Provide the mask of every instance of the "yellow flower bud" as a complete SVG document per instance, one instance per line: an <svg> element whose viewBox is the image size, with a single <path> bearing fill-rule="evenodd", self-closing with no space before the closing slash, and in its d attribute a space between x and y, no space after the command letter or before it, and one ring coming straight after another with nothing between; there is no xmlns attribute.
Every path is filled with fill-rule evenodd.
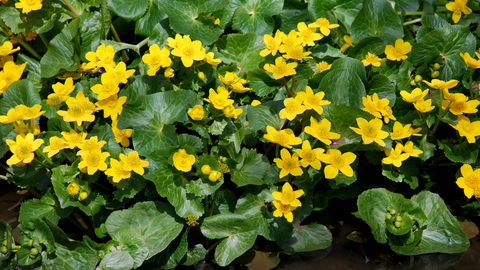
<svg viewBox="0 0 480 270"><path fill-rule="evenodd" d="M218 171L212 170L210 174L209 175L209 179L210 181L215 182L219 179L221 178L222 174Z"/></svg>
<svg viewBox="0 0 480 270"><path fill-rule="evenodd" d="M210 175L212 171L211 167L208 165L203 165L201 169L201 172L206 175Z"/></svg>
<svg viewBox="0 0 480 270"><path fill-rule="evenodd" d="M194 120L196 120L198 121L203 119L205 115L205 112L202 106L200 105L195 105L195 106L187 111L188 115Z"/></svg>
<svg viewBox="0 0 480 270"><path fill-rule="evenodd" d="M175 73L174 75L174 70L171 68L167 68L166 70L165 68L164 75L166 78L170 78L174 77Z"/></svg>
<svg viewBox="0 0 480 270"><path fill-rule="evenodd" d="M74 196L78 194L80 190L80 188L77 183L72 183L70 184L69 184L67 188L70 195Z"/></svg>
<svg viewBox="0 0 480 270"><path fill-rule="evenodd" d="M87 200L88 194L87 192L81 192L79 195L79 196L78 200L81 201L85 200L86 198Z"/></svg>
<svg viewBox="0 0 480 270"><path fill-rule="evenodd" d="M198 75L198 76L201 80L205 79L205 74L203 72L199 72Z"/></svg>

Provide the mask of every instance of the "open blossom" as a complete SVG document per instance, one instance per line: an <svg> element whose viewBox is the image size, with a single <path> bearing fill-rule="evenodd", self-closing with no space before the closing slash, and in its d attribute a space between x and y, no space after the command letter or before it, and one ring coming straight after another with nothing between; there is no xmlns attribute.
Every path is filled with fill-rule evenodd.
<svg viewBox="0 0 480 270"><path fill-rule="evenodd" d="M192 165L194 164L196 160L194 155L187 154L186 150L182 149L179 149L173 156L173 162L176 169L184 172L188 172L192 169Z"/></svg>
<svg viewBox="0 0 480 270"><path fill-rule="evenodd" d="M301 165L305 168L310 165L311 166L317 170L320 170L321 166L319 159L320 155L326 150L319 148L312 149L309 141L305 140L302 144L302 149L297 149L293 151L298 154L300 158L302 158L300 161Z"/></svg>
<svg viewBox="0 0 480 270"><path fill-rule="evenodd" d="M385 49L385 53L387 58L390 60L395 61L399 61L404 60L408 58L407 54L412 50L412 46L409 42L405 42L401 39L397 39L394 45L387 45Z"/></svg>
<svg viewBox="0 0 480 270"><path fill-rule="evenodd" d="M92 87L91 88L92 92L96 93L98 95L98 99L101 100L106 99L111 96L117 94L120 90L118 81L107 74L106 73L101 75L101 84L97 84Z"/></svg>
<svg viewBox="0 0 480 270"><path fill-rule="evenodd" d="M15 8L22 9L22 13L23 13L27 14L32 11L39 10L42 8L42 0L19 0L19 3L15 3Z"/></svg>
<svg viewBox="0 0 480 270"><path fill-rule="evenodd" d="M466 5L468 0L455 0L454 2L450 2L445 5L445 8L449 10L449 11L453 11L452 19L454 23L458 23L461 17L462 13L466 15L472 14L472 10L468 7Z"/></svg>
<svg viewBox="0 0 480 270"><path fill-rule="evenodd" d="M292 145L297 145L302 143L302 139L300 137L296 137L291 129L285 129L278 131L274 128L270 126L266 126L267 134L264 134L264 138L268 140L273 143L276 143L286 148L292 148Z"/></svg>
<svg viewBox="0 0 480 270"><path fill-rule="evenodd" d="M288 204L286 205L277 200L276 200L272 202L274 205L276 209L273 213L274 216L276 217L280 217L284 216L287 221L289 222L293 222L293 215L292 211L294 211L297 207L292 206Z"/></svg>
<svg viewBox="0 0 480 270"><path fill-rule="evenodd" d="M408 124L404 126L399 122L395 122L393 128L393 132L390 133L390 136L392 140L398 140L409 137L411 136L411 132L410 130L411 124Z"/></svg>
<svg viewBox="0 0 480 270"><path fill-rule="evenodd" d="M142 57L142 61L150 66L147 72L148 76L155 76L160 67L168 67L170 66L172 61L170 57L170 51L167 46L161 49L160 49L158 45L154 44L149 48L150 54L146 54Z"/></svg>
<svg viewBox="0 0 480 270"><path fill-rule="evenodd" d="M412 141L408 141L404 146L403 148L403 152L407 154L412 157L418 157L418 155L423 153L423 151L419 149L417 149L413 147L414 145Z"/></svg>
<svg viewBox="0 0 480 270"><path fill-rule="evenodd" d="M302 95L303 100L306 110L309 110L314 109L320 116L323 112L323 110L322 106L330 104L331 102L323 99L325 95L324 91L320 91L314 94L312 88L308 86L306 86L306 91L304 92L298 92L297 95Z"/></svg>
<svg viewBox="0 0 480 270"><path fill-rule="evenodd" d="M20 135L16 136L16 141L8 139L6 139L6 143L8 144L13 155L7 160L7 164L11 166L20 163L29 163L33 161L34 157L34 152L44 143L44 139L34 139L34 135L31 133L29 133L24 137Z"/></svg>
<svg viewBox="0 0 480 270"><path fill-rule="evenodd" d="M75 148L76 147L87 137L87 133L85 132L78 133L73 129L71 129L70 132L61 132L61 136L62 135L64 140L68 143L68 147L71 149Z"/></svg>
<svg viewBox="0 0 480 270"><path fill-rule="evenodd" d="M400 95L402 96L403 100L409 103L413 103L423 99L428 93L430 91L427 89L423 91L419 88L415 88L411 93L408 93L408 92L404 90L400 91Z"/></svg>
<svg viewBox="0 0 480 270"><path fill-rule="evenodd" d="M280 152L281 159L279 158L275 158L274 161L279 168L281 169L280 173L279 178L282 178L288 175L288 174L292 174L294 176L299 176L303 174L303 170L301 169L301 165L299 161L298 154L294 153L292 156L290 153L287 149L283 148Z"/></svg>
<svg viewBox="0 0 480 270"><path fill-rule="evenodd" d="M141 160L137 151L132 151L128 153L128 156L124 154L120 153L120 158L124 165L124 169L128 171L133 171L140 175L144 175L144 167L148 167L149 166L149 162L144 160Z"/></svg>
<svg viewBox="0 0 480 270"><path fill-rule="evenodd" d="M128 78L132 76L135 72L134 68L129 70L126 69L126 65L122 60L119 64L114 67L109 66L105 66L106 71L105 75L110 76L110 78L120 84L120 83L125 84L128 82Z"/></svg>
<svg viewBox="0 0 480 270"><path fill-rule="evenodd" d="M206 53L204 48L202 47L202 43L198 40L192 41L189 35L184 35L183 37L178 34L177 33L175 40L175 47L171 53L171 54L175 56L180 57L182 62L185 67L190 67L193 65L193 61L202 61L205 57ZM179 38L176 37L180 36Z"/></svg>
<svg viewBox="0 0 480 270"><path fill-rule="evenodd" d="M57 154L60 150L64 149L69 148L69 144L62 138L56 137L58 136L49 137L51 138L49 139L50 145L43 148L43 152L46 153L48 153L48 157L51 157Z"/></svg>
<svg viewBox="0 0 480 270"><path fill-rule="evenodd" d="M118 97L118 95L113 95L103 100L98 101L96 104L97 108L104 111L104 118L106 118L110 116L112 120L116 120L121 113L123 109L123 106L127 99L127 97L126 96Z"/></svg>
<svg viewBox="0 0 480 270"><path fill-rule="evenodd" d="M315 44L314 40L315 41L322 39L324 37L321 33L316 33L316 28L314 27L307 27L307 25L303 22L301 22L297 24L298 34L299 36L302 40L302 46L314 46Z"/></svg>
<svg viewBox="0 0 480 270"><path fill-rule="evenodd" d="M40 104L36 104L33 106L32 107L28 107L22 104L19 104L21 105L16 106L16 110L21 110L22 118L24 120L29 120L34 119L39 117L45 113L45 111L41 111L42 107Z"/></svg>
<svg viewBox="0 0 480 270"><path fill-rule="evenodd" d="M2 71L0 71L0 95L13 83L21 79L24 70L27 64L28 63L20 64L22 65L17 65L12 61L8 61L10 62L5 63L4 67Z"/></svg>
<svg viewBox="0 0 480 270"><path fill-rule="evenodd" d="M277 80L285 77L288 76L296 74L295 68L297 67L298 63L294 62L295 63L289 63L287 64L285 59L282 57L277 57L275 60L275 65L271 64L266 64L264 65L264 69L269 72L273 73L273 78Z"/></svg>
<svg viewBox="0 0 480 270"><path fill-rule="evenodd" d="M303 99L301 95L298 95L294 98L286 98L283 103L284 103L285 108L280 111L279 115L281 119L285 119L286 118L291 121L291 120L295 119L296 116L303 113L306 109L304 105L302 105L302 103Z"/></svg>
<svg viewBox="0 0 480 270"><path fill-rule="evenodd" d="M446 82L442 80L436 79L432 79L431 82L425 81L427 80L422 80L422 82L423 82L429 86L431 88L442 90L445 89L450 89L456 86L459 82L458 80L450 80Z"/></svg>
<svg viewBox="0 0 480 270"><path fill-rule="evenodd" d="M80 163L79 162L78 167L79 169L86 168L89 175L94 175L97 170L104 171L107 169L106 158L110 156L110 153L106 152L101 152L101 150L100 149L96 149L89 152L82 156Z"/></svg>
<svg viewBox="0 0 480 270"><path fill-rule="evenodd" d="M338 139L342 136L338 133L330 132L331 126L331 122L326 119L322 119L319 123L315 118L311 117L310 120L310 126L306 126L304 130L305 130L305 133L309 134L319 140L328 145L332 144L332 139Z"/></svg>
<svg viewBox="0 0 480 270"><path fill-rule="evenodd" d="M477 169L474 171L470 164L465 164L460 168L461 174L462 176L457 179L456 183L459 187L463 189L466 197L471 198L473 194L476 198L480 198L480 169Z"/></svg>
<svg viewBox="0 0 480 270"><path fill-rule="evenodd" d="M468 101L468 97L461 93L456 93L454 94L450 94L449 99L451 100L443 100L442 103L442 108L445 109L448 105L451 102L449 109L450 112L455 115L459 115L469 113L475 113L478 111L477 107L480 103L480 101L476 100L472 100Z"/></svg>
<svg viewBox="0 0 480 270"><path fill-rule="evenodd" d="M106 141L98 141L98 136L94 136L90 138L85 140L84 140L76 146L81 150L78 151L76 155L78 156L82 156L87 153L91 151L97 150L101 150L102 148L106 143Z"/></svg>
<svg viewBox="0 0 480 270"><path fill-rule="evenodd" d="M22 109L21 109L20 105L18 105L14 108L11 108L7 113L7 115L0 115L0 123L7 124L16 122L23 119Z"/></svg>
<svg viewBox="0 0 480 270"><path fill-rule="evenodd" d="M287 182L285 182L282 188L282 192L274 191L272 195L274 199L279 201L283 204L286 205L290 205L294 207L298 207L302 206L301 202L297 199L300 197L304 194L304 191L301 189L294 191L293 190L292 186Z"/></svg>
<svg viewBox="0 0 480 270"><path fill-rule="evenodd" d="M292 59L300 61L300 60L305 59L310 59L314 58L307 55L309 55L313 52L304 52L304 47L299 44L298 45L292 46L286 46L286 53L283 57L287 59Z"/></svg>
<svg viewBox="0 0 480 270"><path fill-rule="evenodd" d="M348 177L352 177L354 173L352 168L351 168L350 164L354 162L357 156L351 152L347 152L342 154L340 150L336 149L329 149L325 155L325 153L320 155L320 161L329 165L326 166L324 170L325 178L328 179L332 179L337 176L339 171Z"/></svg>
<svg viewBox="0 0 480 270"><path fill-rule="evenodd" d="M3 57L13 53L20 50L20 47L13 49L13 44L9 41L8 40L4 42L3 45L0 46L0 57Z"/></svg>
<svg viewBox="0 0 480 270"><path fill-rule="evenodd" d="M345 42L345 44L340 48L341 52L345 52L347 49L353 45L353 41L351 36L346 35L345 34L343 38Z"/></svg>
<svg viewBox="0 0 480 270"><path fill-rule="evenodd" d="M123 161L119 161L115 159L111 158L110 161L110 168L108 168L105 172L106 175L111 176L113 177L112 181L115 183L119 183L122 179L129 179L131 176L131 171L127 170L124 169L124 165L125 165Z"/></svg>
<svg viewBox="0 0 480 270"><path fill-rule="evenodd" d="M329 64L325 61L322 61L316 64L316 70L320 72L327 71L325 70L330 70L330 69L332 65L333 64Z"/></svg>
<svg viewBox="0 0 480 270"><path fill-rule="evenodd" d="M275 56L280 47L281 43L282 45L283 33L279 30L277 30L277 31L274 38L273 35L264 34L264 42L266 46L267 47L260 52L260 56L264 57L270 54L272 54L272 56Z"/></svg>
<svg viewBox="0 0 480 270"><path fill-rule="evenodd" d="M381 63L387 61L381 59L376 55L369 52L368 52L367 56L366 54L364 61L363 59L362 62L364 65L365 66L371 65L376 67L380 67Z"/></svg>
<svg viewBox="0 0 480 270"><path fill-rule="evenodd" d="M202 106L200 105L196 105L192 108L188 109L187 114L194 120L198 121L203 119L205 115L205 112Z"/></svg>
<svg viewBox="0 0 480 270"><path fill-rule="evenodd" d="M220 59L216 59L214 58L215 56L213 52L208 52L207 54L206 52L205 58L203 60L206 62L211 65L217 65L221 63L223 61Z"/></svg>
<svg viewBox="0 0 480 270"><path fill-rule="evenodd" d="M115 51L112 45L110 45L106 46L105 44L101 44L97 49L95 52L88 52L85 56L85 58L89 61L91 62L87 63L86 68L90 69L100 67L107 67L105 66L115 67L116 63L114 61Z"/></svg>
<svg viewBox="0 0 480 270"><path fill-rule="evenodd" d="M298 34L295 30L291 30L288 35L285 35L282 31L282 44L280 47L279 51L282 53L286 53L286 47L293 47L297 45L301 45L303 40L302 38L298 36Z"/></svg>
<svg viewBox="0 0 480 270"><path fill-rule="evenodd" d="M383 139L387 138L389 134L385 131L381 130L383 124L380 119L375 118L369 121L363 118L359 117L360 118L356 118L357 123L359 128L350 127L354 132L362 136L362 140L364 144L369 144L375 142L382 146L386 145Z"/></svg>
<svg viewBox="0 0 480 270"><path fill-rule="evenodd" d="M237 119L240 114L243 113L243 109L239 108L235 108L233 105L230 105L226 107L221 111L224 113L225 117L236 119Z"/></svg>
<svg viewBox="0 0 480 270"><path fill-rule="evenodd" d="M463 59L466 64L470 67L476 69L480 68L480 60L472 58L469 54L470 53L464 53L466 54L460 53L460 55ZM475 53L479 59L480 59L480 54L477 52L475 52Z"/></svg>
<svg viewBox="0 0 480 270"><path fill-rule="evenodd" d="M432 106L432 101L431 99L425 100L421 99L414 103L414 107L420 112L425 113L430 111L434 109L435 107L436 106Z"/></svg>
<svg viewBox="0 0 480 270"><path fill-rule="evenodd" d="M458 121L457 125L454 126L450 124L450 125L458 131L460 136L462 137L466 137L469 144L470 143L475 143L476 140L475 137L480 135L480 121L469 122L471 120L467 117L462 115L458 115Z"/></svg>
<svg viewBox="0 0 480 270"><path fill-rule="evenodd" d="M225 108L230 105L233 105L234 101L235 100L229 99L230 94L225 88L225 87L218 86L217 88L217 92L216 93L214 89L210 88L209 93L208 99L204 97L204 100L212 104L215 108L219 110L223 110Z"/></svg>
<svg viewBox="0 0 480 270"><path fill-rule="evenodd" d="M112 130L114 134L116 142L121 144L123 147L127 147L130 145L130 141L129 139L132 135L132 129L123 129L121 130L117 128L118 121L117 120L113 120L112 123Z"/></svg>
<svg viewBox="0 0 480 270"><path fill-rule="evenodd" d="M76 98L69 97L66 102L68 106L68 111L64 111L60 110L56 113L63 117L64 121L69 122L76 122L80 126L83 121L92 122L95 120L95 116L93 114L95 106L94 104L89 101L88 97L85 97L83 93L80 90L77 94Z"/></svg>
<svg viewBox="0 0 480 270"><path fill-rule="evenodd" d="M318 18L316 21L308 25L308 27L313 28L319 28L321 33L325 36L331 35L330 34L330 29L338 28L339 26L339 24L330 24L329 20L325 18Z"/></svg>
<svg viewBox="0 0 480 270"><path fill-rule="evenodd" d="M404 161L410 157L410 155L406 153L402 153L403 151L403 145L399 143L398 142L396 146L393 150L393 148L390 150L385 150L385 154L388 156L382 159L382 164L392 164L396 167L400 167L401 166L403 161Z"/></svg>

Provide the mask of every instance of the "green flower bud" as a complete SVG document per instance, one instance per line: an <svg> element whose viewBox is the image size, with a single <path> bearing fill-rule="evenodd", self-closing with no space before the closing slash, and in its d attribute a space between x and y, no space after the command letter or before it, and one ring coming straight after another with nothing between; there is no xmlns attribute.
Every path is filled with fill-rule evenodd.
<svg viewBox="0 0 480 270"><path fill-rule="evenodd" d="M397 216L396 219L396 221L402 221L403 217L402 219L402 216Z"/></svg>
<svg viewBox="0 0 480 270"><path fill-rule="evenodd" d="M402 222L400 221L395 221L394 225L396 225L394 226L398 228L402 226Z"/></svg>
<svg viewBox="0 0 480 270"><path fill-rule="evenodd" d="M2 246L1 249L1 253L3 254L7 254L8 252L8 248L6 246Z"/></svg>
<svg viewBox="0 0 480 270"><path fill-rule="evenodd" d="M391 220L392 218L392 216L389 212L386 216L387 221L388 220Z"/></svg>
<svg viewBox="0 0 480 270"><path fill-rule="evenodd" d="M433 73L432 71L431 77L433 78L437 78L439 75L439 71L434 71Z"/></svg>
<svg viewBox="0 0 480 270"><path fill-rule="evenodd" d="M38 254L39 252L37 248L32 248L30 252L30 256L31 258L35 258Z"/></svg>
<svg viewBox="0 0 480 270"><path fill-rule="evenodd" d="M28 244L29 247L32 247L34 243L35 242L31 239L30 239L27 244Z"/></svg>
<svg viewBox="0 0 480 270"><path fill-rule="evenodd" d="M415 80L411 80L410 83L411 86L416 86L416 84Z"/></svg>
<svg viewBox="0 0 480 270"><path fill-rule="evenodd" d="M396 213L396 211L397 210L394 209L390 210L390 214L393 215L397 214Z"/></svg>
<svg viewBox="0 0 480 270"><path fill-rule="evenodd" d="M439 63L435 63L433 66L434 70L437 70L441 68L439 67L441 67Z"/></svg>
<svg viewBox="0 0 480 270"><path fill-rule="evenodd" d="M8 240L6 239L4 240L2 245L5 246L7 246L8 242Z"/></svg>
<svg viewBox="0 0 480 270"><path fill-rule="evenodd" d="M420 75L416 75L414 79L416 83L417 81L417 83L420 82L422 80L422 76Z"/></svg>

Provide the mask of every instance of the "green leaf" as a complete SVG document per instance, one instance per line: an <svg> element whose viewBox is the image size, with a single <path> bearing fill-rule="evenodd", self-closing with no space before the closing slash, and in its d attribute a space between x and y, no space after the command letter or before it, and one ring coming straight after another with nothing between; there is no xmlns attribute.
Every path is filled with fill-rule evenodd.
<svg viewBox="0 0 480 270"><path fill-rule="evenodd" d="M135 102L131 104L126 104L119 119L118 128L123 129L129 127L133 127L133 143L136 150L141 155L146 156L156 149L162 149L177 144L177 137L175 133L175 126L170 124L177 122L182 122L187 120L187 109L190 108L189 104L195 103L197 98L195 93L191 91L170 91L144 96L139 96Z"/></svg>
<svg viewBox="0 0 480 270"><path fill-rule="evenodd" d="M351 25L353 22L358 13L362 6L362 0L345 0L341 1L338 1L338 5L335 6L332 10L332 11L337 19L345 26L347 32L350 33L351 31Z"/></svg>
<svg viewBox="0 0 480 270"><path fill-rule="evenodd" d="M168 33L160 23L156 24L152 31L151 35L149 38L148 45L151 46L154 44L164 44L168 41L167 40L169 37Z"/></svg>
<svg viewBox="0 0 480 270"><path fill-rule="evenodd" d="M85 55L92 50L94 53L100 44L100 40L103 33L102 24L97 23L102 20L102 16L100 12L93 12L85 13L80 16L81 21L79 27L79 33L81 41L81 53L82 61L87 62Z"/></svg>
<svg viewBox="0 0 480 270"><path fill-rule="evenodd" d="M368 52L378 55L380 55L384 53L385 48L385 44L381 38L377 37L367 37L362 39L359 43L354 45L348 52L348 56L355 59L360 60L364 60L366 55L368 55Z"/></svg>
<svg viewBox="0 0 480 270"><path fill-rule="evenodd" d="M362 62L358 60L352 58L346 57L348 58L341 58L334 61L331 66L330 71L342 69L348 69L356 73L356 75L360 78L365 82L367 81L366 76L365 68Z"/></svg>
<svg viewBox="0 0 480 270"><path fill-rule="evenodd" d="M32 199L26 201L22 203L19 214L19 222L23 223L26 222L32 218L42 218L44 217L52 222L52 223L57 224L61 217L57 212L55 207L45 202L41 201L37 199Z"/></svg>
<svg viewBox="0 0 480 270"><path fill-rule="evenodd" d="M362 8L357 15L351 26L351 34L353 42L357 43L362 39L366 37L373 36L379 37L387 44L393 44L395 40L403 37L403 28L399 17L389 2L382 0L363 0L363 4Z"/></svg>
<svg viewBox="0 0 480 270"><path fill-rule="evenodd" d="M470 243L468 238L461 228L456 219L450 212L444 202L439 195L428 191L424 191L419 194L412 197L412 201L418 203L425 214L427 218L426 227L423 231L421 241L412 251L403 253L405 255L414 255L438 252L447 253L460 253L468 250Z"/></svg>
<svg viewBox="0 0 480 270"><path fill-rule="evenodd" d="M109 125L105 124L100 126L89 132L88 137L89 138L96 136L98 137L98 141L104 141L108 142L102 147L102 150L109 152L111 154L111 158L114 158L119 159L119 155L122 151L121 148L117 142L116 142L114 133Z"/></svg>
<svg viewBox="0 0 480 270"><path fill-rule="evenodd" d="M211 126L208 127L208 132L213 135L221 135L223 132L228 123L225 119L218 120L214 120L214 121Z"/></svg>
<svg viewBox="0 0 480 270"><path fill-rule="evenodd" d="M61 32L50 41L48 50L42 58L41 61L41 73L43 78L47 78L55 76L62 68L68 71L76 70L80 63L80 59L78 55L79 51L78 52L79 41L77 37L80 21L80 19L75 19L68 24Z"/></svg>
<svg viewBox="0 0 480 270"><path fill-rule="evenodd" d="M121 228L119 235L123 234L125 229L141 239L143 239L149 251L147 260L163 250L179 235L184 225L175 219L172 207L164 203L151 201L138 203L128 209L114 212L108 217L105 224L108 234L112 236Z"/></svg>
<svg viewBox="0 0 480 270"><path fill-rule="evenodd" d="M247 79L251 88L254 93L260 97L263 97L276 92L280 88L281 84L276 80L275 80L264 71L260 69L251 71L247 75Z"/></svg>
<svg viewBox="0 0 480 270"><path fill-rule="evenodd" d="M180 264L180 262L184 257L187 251L188 247L187 237L188 233L186 230L182 235L177 237L165 250L153 257L144 263L143 267L147 269L153 269L160 264L165 269L170 269L174 268Z"/></svg>
<svg viewBox="0 0 480 270"><path fill-rule="evenodd" d="M368 82L366 86L368 95L373 96L374 93L377 93L378 97L381 99L385 98L389 100L389 104L388 105L389 107L393 107L395 103L397 96L395 92L394 84L386 77L386 76L379 74L373 77L370 82Z"/></svg>
<svg viewBox="0 0 480 270"><path fill-rule="evenodd" d="M339 48L331 46L331 45L327 43L325 44L320 44L316 46L315 47L312 51L312 56L315 56L321 59L326 57L330 57L341 58L346 56L341 52Z"/></svg>
<svg viewBox="0 0 480 270"><path fill-rule="evenodd" d="M175 32L191 36L192 40L199 40L206 46L214 43L223 32L223 28L214 24L214 20L207 19L209 13L224 8L228 3L227 1L217 0L181 0L177 1L163 0L158 0L158 6L161 11L168 15L170 22L170 26Z"/></svg>
<svg viewBox="0 0 480 270"><path fill-rule="evenodd" d="M186 190L188 193L192 193L198 196L203 197L214 193L224 182L223 176L215 182L213 182L208 179L208 175L204 175L203 177L197 180L191 180L190 183L186 184ZM221 167L219 166L218 162L215 157L208 155L204 154L198 158L198 160L195 165L199 173L203 165L209 165L212 170L221 171Z"/></svg>
<svg viewBox="0 0 480 270"><path fill-rule="evenodd" d="M38 261L43 257L39 254L33 258L31 256L30 258L31 247L27 245L22 245L20 249L18 250L16 255L18 260L18 265L21 266L28 266L33 264ZM41 248L41 247L37 245L33 246L39 250L40 252Z"/></svg>
<svg viewBox="0 0 480 270"><path fill-rule="evenodd" d="M46 252L51 253L55 251L55 242L54 237L52 233L46 223L39 218L40 216L32 216L27 220L23 219L22 224L24 224L24 233L29 236L30 239L33 239L35 244L41 244L46 247Z"/></svg>
<svg viewBox="0 0 480 270"><path fill-rule="evenodd" d="M447 21L440 17L435 15L429 15L425 16L424 14L421 19L422 25L429 28L438 29L450 25Z"/></svg>
<svg viewBox="0 0 480 270"><path fill-rule="evenodd" d="M470 144L465 140L460 144L454 144L450 142L446 139L443 140L438 142L439 146L439 149L444 150L445 156L453 162L472 164L476 163L480 145L479 140L472 144Z"/></svg>
<svg viewBox="0 0 480 270"><path fill-rule="evenodd" d="M426 135L424 135L418 146L419 149L423 151L423 153L419 155L419 158L424 161L425 161L434 156L434 152L436 149L436 145L429 142L428 140L428 136Z"/></svg>
<svg viewBox="0 0 480 270"><path fill-rule="evenodd" d="M363 83L361 79L353 70L349 69L336 69L338 70L329 71L322 80L318 88L321 89L325 92L325 99L330 101L336 105L343 105L355 107L359 108L363 106L362 101L362 97L366 96L366 91Z"/></svg>
<svg viewBox="0 0 480 270"><path fill-rule="evenodd" d="M232 191L220 189L216 191L216 199L214 202L214 208L212 214L214 215L219 214L223 214L234 213L235 207L237 200L237 198Z"/></svg>
<svg viewBox="0 0 480 270"><path fill-rule="evenodd" d="M0 252L0 262L5 261L9 259L12 251L12 244L14 244L12 234L12 230L9 224L7 223L2 219L0 219L0 242L3 244L5 240L7 240L6 247L7 247L7 251L6 253ZM0 264L0 265L4 265L2 264Z"/></svg>
<svg viewBox="0 0 480 270"><path fill-rule="evenodd" d="M9 86L8 90L4 92L3 97L0 101L0 115L7 115L8 111L18 105L23 104L30 108L35 105L41 103L41 99L32 82L28 80L21 80L15 82Z"/></svg>
<svg viewBox="0 0 480 270"><path fill-rule="evenodd" d="M381 188L367 190L359 195L357 203L358 208L360 214L365 221L371 228L375 238L379 243L387 243L387 232L386 223L387 205L392 202L400 202L405 199L403 195L391 192L385 189Z"/></svg>
<svg viewBox="0 0 480 270"><path fill-rule="evenodd" d="M280 31L288 34L291 30L296 29L298 23L307 21L309 15L307 7L309 7L306 4L295 0L286 0L282 9L278 16L281 20Z"/></svg>
<svg viewBox="0 0 480 270"><path fill-rule="evenodd" d="M105 256L102 260L99 265L100 268L106 270L129 270L134 268L134 262L132 258L128 252L122 251L115 251L105 255Z"/></svg>
<svg viewBox="0 0 480 270"><path fill-rule="evenodd" d="M394 4L395 3L394 7L396 11L400 11L411 12L417 11L420 5L418 1L416 0L393 0ZM423 18L422 16L422 20L423 22Z"/></svg>
<svg viewBox="0 0 480 270"><path fill-rule="evenodd" d="M147 37L149 37L153 32L154 27L161 21L167 18L167 15L160 11L158 6L158 2L154 0L143 17L136 21L135 28L135 34L140 35Z"/></svg>
<svg viewBox="0 0 480 270"><path fill-rule="evenodd" d="M270 101L254 107L250 105L247 110L247 117L250 127L254 131L260 130L265 131L267 126L271 126L278 130L282 126L284 121L279 118L279 114L280 110L284 108L283 101Z"/></svg>
<svg viewBox="0 0 480 270"><path fill-rule="evenodd" d="M259 52L265 48L263 37L254 33L247 33L245 34L230 34L224 39L219 40L217 43L219 47L218 57L226 64L236 64L239 71L247 73L262 67L259 67L259 64L264 61L264 58L260 56Z"/></svg>
<svg viewBox="0 0 480 270"><path fill-rule="evenodd" d="M271 34L274 29L274 21L272 16L277 15L282 11L284 1L280 0L237 0L233 2L239 8L237 8L233 22L232 28L242 33L252 32L260 35Z"/></svg>
<svg viewBox="0 0 480 270"><path fill-rule="evenodd" d="M247 185L261 185L264 183L263 176L270 168L270 164L265 156L261 154L257 154L256 149L249 150L243 147L241 154L242 154L242 158L236 166L235 168L231 168L231 172L232 176L231 180L239 187Z"/></svg>
<svg viewBox="0 0 480 270"><path fill-rule="evenodd" d="M27 79L31 80L33 82L40 84L41 76L40 67L40 63L37 59L29 57L29 56L19 53L17 56L17 64L20 64L27 63L26 67L25 68L24 73L27 73Z"/></svg>
<svg viewBox="0 0 480 270"><path fill-rule="evenodd" d="M122 202L124 198L132 198L146 186L146 180L141 176L132 173L132 177L128 179L125 179L121 180L121 186L123 187L117 187L117 190L113 192L114 198L119 201Z"/></svg>
<svg viewBox="0 0 480 270"><path fill-rule="evenodd" d="M267 240L271 240L270 235L269 223L265 216L266 212L265 197L271 198L271 191L267 189L262 190L261 188L246 187L247 189L238 200L236 205L235 214L240 214L249 220L249 221L256 229L257 234L264 236Z"/></svg>
<svg viewBox="0 0 480 270"><path fill-rule="evenodd" d="M122 251L128 252L133 261L134 266L132 267L136 268L140 267L149 254L149 250L145 241L133 231L127 228L119 228L113 233L112 239L118 242L119 246Z"/></svg>
<svg viewBox="0 0 480 270"><path fill-rule="evenodd" d="M284 241L278 244L287 252L305 252L312 251L320 249L324 249L328 247L332 244L332 236L329 230L323 225L312 223L314 224L310 224L301 226L295 226L292 235Z"/></svg>
<svg viewBox="0 0 480 270"><path fill-rule="evenodd" d="M182 148L187 145L193 148L194 149L196 153L198 153L202 152L204 146L202 141L199 137L187 134L180 134L179 136L178 134L179 148Z"/></svg>
<svg viewBox="0 0 480 270"><path fill-rule="evenodd" d="M143 16L148 7L148 0L108 0L108 8L115 14L124 19L133 21L137 20Z"/></svg>
<svg viewBox="0 0 480 270"><path fill-rule="evenodd" d="M20 10L12 6L7 6L4 5L0 6L0 17L5 23L12 31L13 33L17 34L22 33L26 33L25 25L21 18L20 13L21 15Z"/></svg>
<svg viewBox="0 0 480 270"><path fill-rule="evenodd" d="M412 64L417 65L430 62L438 57L444 58L444 64L440 71L439 79L447 81L458 77L467 66L459 54L460 52L464 53L468 52L472 56L476 45L475 37L470 32L469 28L458 25L454 26L446 26L430 32L422 37L413 45L412 52Z"/></svg>
<svg viewBox="0 0 480 270"><path fill-rule="evenodd" d="M204 259L206 255L206 250L203 246L202 244L196 244L195 246L187 251L185 255L185 261L181 264L188 266L190 266L199 261Z"/></svg>
<svg viewBox="0 0 480 270"><path fill-rule="evenodd" d="M219 266L224 266L229 265L232 261L240 256L252 247L255 242L257 234L256 229L250 221L244 216L236 214L221 214L219 215L211 216L203 220L200 230L207 238L214 239L220 239L224 238L216 248L215 253L215 259Z"/></svg>

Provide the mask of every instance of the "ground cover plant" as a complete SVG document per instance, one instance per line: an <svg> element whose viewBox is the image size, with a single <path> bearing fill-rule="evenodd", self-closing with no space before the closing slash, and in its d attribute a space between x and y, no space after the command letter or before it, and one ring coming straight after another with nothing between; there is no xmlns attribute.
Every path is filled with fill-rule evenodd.
<svg viewBox="0 0 480 270"><path fill-rule="evenodd" d="M464 218L477 216L480 206L480 170L478 164L480 121L478 116L480 55L478 50L479 1L362 0L301 1L295 0L69 0L2 0L0 11L0 148L2 179L33 196L22 204L16 229L0 220L1 269L14 269L18 266L34 269L166 269L181 265L189 266L206 259L225 267L248 252L266 250L288 254L327 248L333 243L330 229L340 226L342 219L353 218L368 225L376 241L388 245L396 254L459 253L466 251L471 243L450 210L459 209ZM72 235L71 227L81 230Z"/></svg>

